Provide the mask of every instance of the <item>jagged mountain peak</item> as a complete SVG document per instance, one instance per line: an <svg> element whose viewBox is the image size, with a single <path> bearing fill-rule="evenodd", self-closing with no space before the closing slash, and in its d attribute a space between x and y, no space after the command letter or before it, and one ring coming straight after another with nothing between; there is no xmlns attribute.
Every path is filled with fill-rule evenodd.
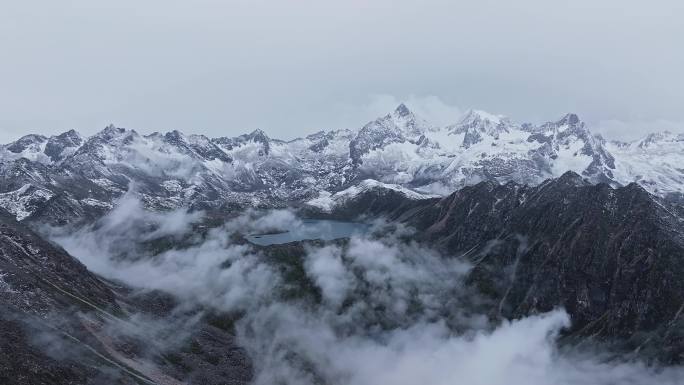
<svg viewBox="0 0 684 385"><path fill-rule="evenodd" d="M482 141L484 135L490 136L498 139L500 134L508 132L514 126L507 117L500 115L495 115L481 110L469 109L457 123L447 127L447 131L453 134L464 134L462 147L467 148Z"/></svg>
<svg viewBox="0 0 684 385"><path fill-rule="evenodd" d="M173 143L182 151L205 160L213 160L218 159L229 164L233 160L218 146L209 138L200 134L185 135L177 131L174 131L174 138L178 139Z"/></svg>
<svg viewBox="0 0 684 385"><path fill-rule="evenodd" d="M59 139L65 139L77 141L79 140L83 140L83 136L77 131L75 129L71 129L62 133L51 137L52 140L52 138Z"/></svg>
<svg viewBox="0 0 684 385"><path fill-rule="evenodd" d="M172 143L181 142L185 142L186 138L184 134L177 130L173 130L164 134L165 141Z"/></svg>
<svg viewBox="0 0 684 385"><path fill-rule="evenodd" d="M142 138L135 130L117 127L111 124L102 130L85 140L82 145L73 151L73 155L66 158L65 160L67 167L76 169L85 167L89 167L97 163L106 162L116 162L121 156L122 150L136 141Z"/></svg>
<svg viewBox="0 0 684 385"><path fill-rule="evenodd" d="M402 103L392 112L386 115L368 123L361 128L354 139L350 142L350 156L354 163L361 164L361 157L370 151L381 148L393 143L404 143L410 141L416 141L427 132L433 131L434 127L430 125L427 121L417 116L412 112Z"/></svg>
<svg viewBox="0 0 684 385"><path fill-rule="evenodd" d="M14 143L21 142L37 142L44 141L48 138L46 136L38 134L28 134L23 136L14 142Z"/></svg>
<svg viewBox="0 0 684 385"><path fill-rule="evenodd" d="M503 121L507 120L506 116L492 114L488 112L482 110L474 109L469 109L463 116L460 120L458 124L466 124L478 121L487 121L495 125L497 125Z"/></svg>
<svg viewBox="0 0 684 385"><path fill-rule="evenodd" d="M52 162L60 162L68 156L72 154L85 143L83 137L73 129L49 138L46 144L43 152L50 158Z"/></svg>
<svg viewBox="0 0 684 385"><path fill-rule="evenodd" d="M14 153L21 153L31 146L38 146L43 143L48 139L42 135L30 134L22 137L6 146L7 150Z"/></svg>
<svg viewBox="0 0 684 385"><path fill-rule="evenodd" d="M237 151L247 144L252 143L257 144L259 148L256 153L260 156L265 156L270 153L271 141L272 141L264 131L260 129L254 129L251 133L242 135L235 137L223 137L212 139L211 142L217 145L227 152Z"/></svg>
<svg viewBox="0 0 684 385"><path fill-rule="evenodd" d="M269 136L261 129L255 129L247 136L254 140L258 139L259 140L263 140L267 141L270 140Z"/></svg>
<svg viewBox="0 0 684 385"><path fill-rule="evenodd" d="M399 116L404 117L411 115L412 113L404 103L400 103L394 111L395 114Z"/></svg>
<svg viewBox="0 0 684 385"><path fill-rule="evenodd" d="M577 133L584 132L589 133L585 126L585 123L579 118L577 114L573 113L567 113L558 120L556 121L550 121L543 124L539 127L538 131L545 132L550 132L559 133L567 131L568 132L573 132Z"/></svg>
<svg viewBox="0 0 684 385"><path fill-rule="evenodd" d="M108 133L121 132L126 129L120 128L118 127L111 123L110 123L100 132L104 133Z"/></svg>
<svg viewBox="0 0 684 385"><path fill-rule="evenodd" d="M90 140L95 139L100 139L108 141L124 137L124 136L137 137L139 136L135 130L118 127L112 124L109 124L102 130L91 137Z"/></svg>
<svg viewBox="0 0 684 385"><path fill-rule="evenodd" d="M558 122L558 124L563 125L575 125L580 123L581 121L577 114L573 113L566 113Z"/></svg>
<svg viewBox="0 0 684 385"><path fill-rule="evenodd" d="M215 141L226 142L244 142L248 141L261 142L265 143L271 141L270 137L266 133L266 132L261 129L256 128L252 132L243 134L236 137L222 137L214 139Z"/></svg>
<svg viewBox="0 0 684 385"><path fill-rule="evenodd" d="M180 136L186 136L182 132L176 129L169 131L165 134L167 135Z"/></svg>
<svg viewBox="0 0 684 385"><path fill-rule="evenodd" d="M365 125L362 129L376 129L380 128L387 129L392 129L407 138L412 137L418 137L426 132L434 129L434 127L424 119L416 114L403 103L402 103L392 111L392 112Z"/></svg>
<svg viewBox="0 0 684 385"><path fill-rule="evenodd" d="M457 123L447 127L447 129L456 133L464 133L470 131L477 131L491 135L508 130L512 124L509 118L502 115L495 115L482 110L470 109L465 113Z"/></svg>
<svg viewBox="0 0 684 385"><path fill-rule="evenodd" d="M80 134L74 130L70 130L60 134L47 137L43 135L30 134L19 139L4 146L0 145L0 153L3 149L10 159L26 158L40 163L47 164L55 163L59 162L79 148L83 144L83 140Z"/></svg>

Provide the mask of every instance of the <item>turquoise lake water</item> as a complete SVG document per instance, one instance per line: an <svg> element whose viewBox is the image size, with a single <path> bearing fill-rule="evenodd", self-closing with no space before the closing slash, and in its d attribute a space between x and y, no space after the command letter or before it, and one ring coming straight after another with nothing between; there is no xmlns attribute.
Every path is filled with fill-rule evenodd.
<svg viewBox="0 0 684 385"><path fill-rule="evenodd" d="M362 223L331 220L320 220L308 219L302 221L301 225L284 232L273 234L252 234L245 237L252 243L263 246L275 244L280 244L303 240L311 240L315 239L326 240L330 240L349 237L353 235L359 235L369 231L370 225Z"/></svg>

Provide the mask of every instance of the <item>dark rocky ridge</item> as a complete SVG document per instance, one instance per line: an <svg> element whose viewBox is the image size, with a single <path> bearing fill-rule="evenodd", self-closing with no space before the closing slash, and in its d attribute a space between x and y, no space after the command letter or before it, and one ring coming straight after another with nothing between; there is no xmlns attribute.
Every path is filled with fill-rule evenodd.
<svg viewBox="0 0 684 385"><path fill-rule="evenodd" d="M500 305L490 310L492 315L511 319L564 307L572 317L572 326L568 336L582 339L590 337L615 345L619 351L639 351L647 357L670 363L684 363L684 280L684 220L680 215L636 184L614 189L605 184L592 185L575 173L569 172L555 180L550 180L536 187L486 182L464 188L444 198L412 202L399 196L386 200L375 192L357 197L331 215L346 218L354 217L350 209L358 201L356 216L365 215L367 211L409 224L420 231L422 240L438 247L450 254L466 256L474 265L468 281Z"/></svg>

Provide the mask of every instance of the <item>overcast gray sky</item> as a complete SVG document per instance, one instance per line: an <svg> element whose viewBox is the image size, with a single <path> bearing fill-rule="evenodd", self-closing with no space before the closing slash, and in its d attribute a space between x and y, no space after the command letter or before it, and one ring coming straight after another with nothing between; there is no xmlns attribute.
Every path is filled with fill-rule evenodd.
<svg viewBox="0 0 684 385"><path fill-rule="evenodd" d="M146 132L176 129L213 136L235 135L261 127L273 137L290 138L322 129L358 127L403 100L440 125L457 120L460 111L471 107L509 116L515 120L537 122L556 118L568 111L576 112L598 131L613 137L630 138L651 130L680 130L684 125L684 1L579 0L571 1L527 0L508 1L376 0L195 0L191 1L161 0L75 1L30 0L0 2L0 143L30 132L54 133L73 128L90 135L110 123Z"/></svg>

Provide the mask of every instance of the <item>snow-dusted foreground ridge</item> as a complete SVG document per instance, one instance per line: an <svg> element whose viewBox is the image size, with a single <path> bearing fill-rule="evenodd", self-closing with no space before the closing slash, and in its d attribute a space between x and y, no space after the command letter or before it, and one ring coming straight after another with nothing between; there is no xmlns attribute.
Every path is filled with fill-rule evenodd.
<svg viewBox="0 0 684 385"><path fill-rule="evenodd" d="M447 194L458 188L484 180L511 181L533 185L573 170L594 183L605 182L617 186L635 182L658 196L684 193L684 136L664 132L630 143L609 142L596 135L574 114L567 114L559 120L539 125L518 124L504 117L474 110L468 112L455 124L439 128L417 116L402 104L396 110L357 129L323 131L290 141L272 139L260 130L233 138L210 138L200 135L185 135L177 131L140 135L134 130L110 126L87 139L73 130L56 136L28 135L14 142L0 146L0 205L21 219L41 219L61 217L62 221L99 216L110 208L113 200L132 189L148 207L162 209L186 206L208 209L233 205L270 207L305 202L324 208L357 189L369 188L372 179L386 188L400 189L415 198Z"/></svg>

